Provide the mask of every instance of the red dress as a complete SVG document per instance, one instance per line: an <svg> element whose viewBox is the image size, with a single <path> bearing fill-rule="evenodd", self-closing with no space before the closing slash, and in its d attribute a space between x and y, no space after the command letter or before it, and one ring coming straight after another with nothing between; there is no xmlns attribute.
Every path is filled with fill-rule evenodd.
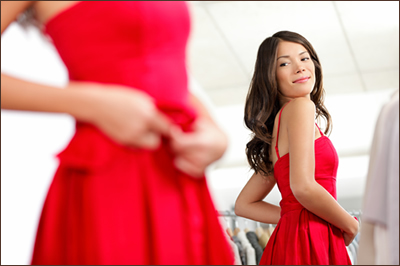
<svg viewBox="0 0 400 266"><path fill-rule="evenodd" d="M275 229L268 242L261 259L260 264L267 265L295 265L316 264L323 265L330 264L351 265L341 230L304 208L295 198L290 188L289 173L289 154L280 157L278 149L278 143L280 120L283 107L279 115L277 142L275 148L277 153L278 159L274 167L274 175L280 192L282 196L280 203L281 209L281 217ZM321 137L315 140L315 179L322 186L336 199L336 177L338 165L338 156L334 147L328 137L324 136L320 129Z"/></svg>
<svg viewBox="0 0 400 266"><path fill-rule="evenodd" d="M40 218L32 260L33 264L233 264L233 256L222 230L204 178L200 179L193 178L174 168L172 161L174 156L169 147L168 140L164 139L160 148L154 151L139 149L134 150L117 144L91 124L77 122L75 134L65 150L58 155L60 163L48 192ZM131 1L123 2L87 2L77 3L54 17L45 26L45 31L51 38L68 70L70 80L120 84L144 91L153 97L159 109L185 130L190 130L190 126L197 115L188 102L188 95L185 51L190 28L190 19L186 4L180 1L174 2Z"/></svg>

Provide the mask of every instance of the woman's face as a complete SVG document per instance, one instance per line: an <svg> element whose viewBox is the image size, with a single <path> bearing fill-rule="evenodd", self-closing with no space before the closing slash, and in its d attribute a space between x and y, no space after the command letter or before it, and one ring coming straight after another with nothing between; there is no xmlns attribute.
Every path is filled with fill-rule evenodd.
<svg viewBox="0 0 400 266"><path fill-rule="evenodd" d="M300 97L305 97L310 98L310 94L315 84L315 67L307 50L300 44L292 42L282 41L278 44L277 53L277 61L276 70L278 86L278 90L282 93L285 99L282 99L285 101Z"/></svg>

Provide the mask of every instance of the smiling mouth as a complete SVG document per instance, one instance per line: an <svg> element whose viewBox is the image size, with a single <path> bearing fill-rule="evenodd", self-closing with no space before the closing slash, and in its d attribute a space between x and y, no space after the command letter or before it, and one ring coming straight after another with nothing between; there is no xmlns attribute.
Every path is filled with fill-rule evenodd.
<svg viewBox="0 0 400 266"><path fill-rule="evenodd" d="M294 81L293 83L303 83L309 80L311 78L309 77L304 77L300 78Z"/></svg>

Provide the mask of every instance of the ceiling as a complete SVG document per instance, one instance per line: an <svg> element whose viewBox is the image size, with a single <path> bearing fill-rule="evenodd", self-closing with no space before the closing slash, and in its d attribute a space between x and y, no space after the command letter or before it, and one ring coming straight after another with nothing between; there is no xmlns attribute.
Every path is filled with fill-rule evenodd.
<svg viewBox="0 0 400 266"><path fill-rule="evenodd" d="M293 1L189 1L189 6L192 18L192 29L188 49L188 65L191 76L201 87L216 107L244 103L251 77L258 47L264 39L281 30L290 30L301 34L311 42L319 55L322 64L324 77L324 86L328 95L371 91L390 88L398 88L399 84L399 1L391 1Z"/></svg>

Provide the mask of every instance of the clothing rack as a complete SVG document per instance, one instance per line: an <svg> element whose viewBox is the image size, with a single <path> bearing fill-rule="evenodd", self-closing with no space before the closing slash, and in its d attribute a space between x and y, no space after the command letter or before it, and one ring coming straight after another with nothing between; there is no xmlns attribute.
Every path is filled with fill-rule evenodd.
<svg viewBox="0 0 400 266"><path fill-rule="evenodd" d="M218 211L218 215L220 216L231 217L237 217L237 215L233 212L235 211L231 211L225 210L227 211Z"/></svg>
<svg viewBox="0 0 400 266"><path fill-rule="evenodd" d="M349 213L349 214L353 216L356 216L359 220L362 215L362 211L360 210L352 210L347 212Z"/></svg>
<svg viewBox="0 0 400 266"><path fill-rule="evenodd" d="M218 216L231 217L240 217L238 216L233 212L235 211L224 210L226 211L216 211L218 212ZM361 217L362 213L362 211L360 210L350 210L352 211L347 211L350 215L355 216L358 218L359 217Z"/></svg>
<svg viewBox="0 0 400 266"><path fill-rule="evenodd" d="M233 230L236 228L239 228L238 218L244 220L247 225L247 221L249 221L253 222L257 224L257 228L261 226L261 224L266 225L267 229L268 228L272 226L274 227L277 225L275 224L268 224L251 220L252 219L249 219L239 216L236 215L232 209L232 211L227 210L223 211L218 211L218 216L223 217L227 217L232 218L230 226L227 220L225 221L227 222L229 227Z"/></svg>

